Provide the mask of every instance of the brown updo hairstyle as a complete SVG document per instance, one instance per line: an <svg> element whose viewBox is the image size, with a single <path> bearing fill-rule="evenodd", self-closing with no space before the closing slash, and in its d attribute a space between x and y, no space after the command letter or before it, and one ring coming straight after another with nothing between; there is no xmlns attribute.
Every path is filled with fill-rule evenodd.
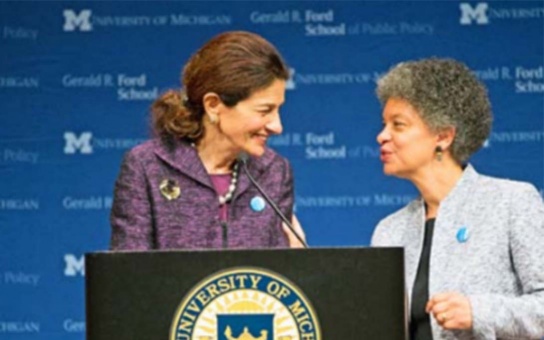
<svg viewBox="0 0 544 340"><path fill-rule="evenodd" d="M182 72L182 82L183 90L169 90L154 102L151 107L154 134L164 138L179 138L197 141L202 137L204 132L203 119L204 115L203 98L206 93L212 92L216 93L227 107L233 107L240 101L246 99L256 91L265 88L273 83L275 79L287 80L289 76L289 71L281 56L274 46L262 37L254 33L239 31L230 31L216 36L209 41L189 59Z"/></svg>

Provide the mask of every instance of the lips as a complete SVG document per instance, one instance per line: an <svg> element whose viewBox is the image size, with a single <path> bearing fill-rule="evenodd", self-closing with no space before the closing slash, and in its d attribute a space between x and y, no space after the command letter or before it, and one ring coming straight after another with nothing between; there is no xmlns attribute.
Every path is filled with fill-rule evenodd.
<svg viewBox="0 0 544 340"><path fill-rule="evenodd" d="M258 139L262 141L263 143L267 143L266 142L268 138L268 135L264 134L260 134L256 133L258 134L254 134L253 137Z"/></svg>
<svg viewBox="0 0 544 340"><path fill-rule="evenodd" d="M383 162L387 162L391 157L393 153L389 151L385 150L381 150L380 153L380 160Z"/></svg>

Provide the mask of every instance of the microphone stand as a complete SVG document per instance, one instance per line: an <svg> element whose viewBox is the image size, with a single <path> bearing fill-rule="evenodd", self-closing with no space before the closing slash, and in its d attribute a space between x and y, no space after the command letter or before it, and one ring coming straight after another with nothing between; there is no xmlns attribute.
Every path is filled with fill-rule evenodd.
<svg viewBox="0 0 544 340"><path fill-rule="evenodd" d="M253 177L252 177L247 168L247 161L249 157L246 153L241 153L237 159L242 163L242 167L245 173L253 184L269 204L275 212L285 224L288 228L295 236L301 243L305 248L309 248L307 244L302 238L294 229L291 224L291 223L280 210L277 206L264 191Z"/></svg>

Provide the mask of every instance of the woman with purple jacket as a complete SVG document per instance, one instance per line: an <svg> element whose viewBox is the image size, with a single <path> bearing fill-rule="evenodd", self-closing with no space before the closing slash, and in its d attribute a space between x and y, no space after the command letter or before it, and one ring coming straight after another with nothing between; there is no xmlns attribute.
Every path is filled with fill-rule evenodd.
<svg viewBox="0 0 544 340"><path fill-rule="evenodd" d="M116 250L182 249L209 248L255 248L296 246L293 235L285 230L281 220L249 180L238 160L241 153L248 155L247 169L287 218L297 222L293 215L293 176L289 162L266 146L267 138L282 132L279 110L284 101L285 86L289 71L277 50L267 41L258 35L247 32L227 32L214 37L192 56L184 68L182 78L183 90L170 90L152 104L153 129L157 137L134 148L126 154L116 183L111 218L111 249Z"/></svg>

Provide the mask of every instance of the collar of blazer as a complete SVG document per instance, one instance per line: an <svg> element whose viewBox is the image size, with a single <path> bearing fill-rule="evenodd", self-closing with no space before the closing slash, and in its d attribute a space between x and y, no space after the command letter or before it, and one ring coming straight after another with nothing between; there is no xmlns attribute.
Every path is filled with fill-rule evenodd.
<svg viewBox="0 0 544 340"><path fill-rule="evenodd" d="M471 233L476 232L478 226L473 224L474 208L474 203L473 198L477 190L479 175L469 163L465 168L461 177L453 188L440 204L435 223L433 236L430 265L430 269L429 292L435 292L452 289L466 273L461 270L452 270L453 267L458 269L459 261L465 261L466 246L456 240L456 236L460 228L465 227L469 229ZM418 217L424 221L425 208L422 200L420 200ZM416 265L412 269L412 280L415 279Z"/></svg>
<svg viewBox="0 0 544 340"><path fill-rule="evenodd" d="M195 148L190 145L190 143L182 140L165 141L160 139L153 140L153 151L159 158L170 166L176 169L196 181L214 190L211 180ZM267 148L262 157L250 157L247 164L248 170L256 180L261 176L273 161L277 154L268 148ZM250 186L250 182L243 170L239 170L239 178L238 187L235 194L237 196L244 192Z"/></svg>

